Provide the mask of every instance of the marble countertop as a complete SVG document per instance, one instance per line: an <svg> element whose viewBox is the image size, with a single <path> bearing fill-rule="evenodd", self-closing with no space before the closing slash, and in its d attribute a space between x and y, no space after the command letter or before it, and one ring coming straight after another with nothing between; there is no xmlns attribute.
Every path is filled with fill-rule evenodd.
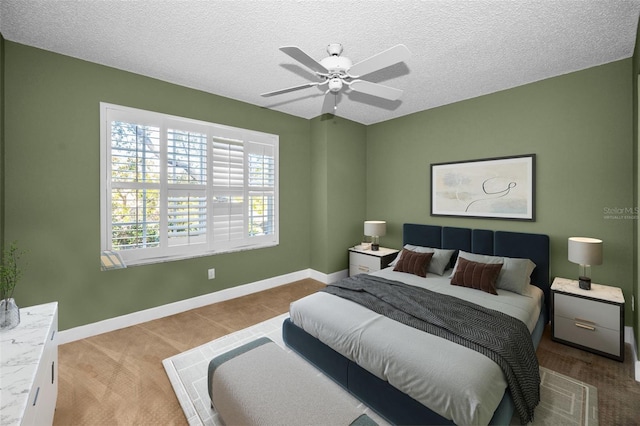
<svg viewBox="0 0 640 426"><path fill-rule="evenodd" d="M350 251L381 257L391 254L394 254L399 252L398 250L384 247L379 247L379 250L375 251L368 249L364 249L359 245L349 248Z"/></svg>
<svg viewBox="0 0 640 426"><path fill-rule="evenodd" d="M582 296L623 304L625 303L624 297L621 288L593 283L591 285L591 290L586 290L579 288L578 282L579 281L556 277L552 283L551 290Z"/></svg>
<svg viewBox="0 0 640 426"><path fill-rule="evenodd" d="M27 404L30 393L44 349L46 341L50 338L49 333L52 322L57 312L57 301L48 304L38 305L20 309L20 322L18 326L10 330L0 331L0 424L19 424Z"/></svg>

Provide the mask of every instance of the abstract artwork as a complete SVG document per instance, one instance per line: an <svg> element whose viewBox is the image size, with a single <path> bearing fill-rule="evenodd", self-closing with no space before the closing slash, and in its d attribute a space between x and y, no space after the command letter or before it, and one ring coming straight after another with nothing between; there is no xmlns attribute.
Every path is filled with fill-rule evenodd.
<svg viewBox="0 0 640 426"><path fill-rule="evenodd" d="M455 162L431 164L431 216L456 216L524 220L535 221L534 197L535 181L535 153L527 155L493 158Z"/></svg>

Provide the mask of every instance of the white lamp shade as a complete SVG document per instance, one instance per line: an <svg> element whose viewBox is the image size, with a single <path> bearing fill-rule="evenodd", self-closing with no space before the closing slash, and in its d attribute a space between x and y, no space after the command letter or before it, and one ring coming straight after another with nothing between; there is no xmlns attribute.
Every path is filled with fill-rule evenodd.
<svg viewBox="0 0 640 426"><path fill-rule="evenodd" d="M603 241L598 239L585 237L570 237L568 241L568 261L582 265L598 265L602 264L603 254Z"/></svg>
<svg viewBox="0 0 640 426"><path fill-rule="evenodd" d="M378 237L386 235L386 221L364 221L364 235L369 236L374 236Z"/></svg>

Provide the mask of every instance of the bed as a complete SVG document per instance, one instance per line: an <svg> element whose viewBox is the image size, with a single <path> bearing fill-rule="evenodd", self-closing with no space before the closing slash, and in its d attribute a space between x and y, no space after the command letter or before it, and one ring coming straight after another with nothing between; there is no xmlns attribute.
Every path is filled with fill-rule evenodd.
<svg viewBox="0 0 640 426"><path fill-rule="evenodd" d="M515 405L502 371L496 363L482 354L400 323L333 294L319 292L292 303L289 317L283 325L283 337L286 344L393 424L509 424L514 413ZM423 287L502 312L518 319L525 325L533 347L537 347L548 319L549 281L549 239L546 235L415 224L403 224L403 246L414 249L424 247L453 253L442 274L428 273L425 278L412 274L394 271L391 267L373 274L377 280L401 281L416 287ZM478 260L508 258L505 262L529 258L535 265L534 271L528 270L530 281L521 293L498 288L496 295L474 289L450 284L451 269L459 257Z"/></svg>

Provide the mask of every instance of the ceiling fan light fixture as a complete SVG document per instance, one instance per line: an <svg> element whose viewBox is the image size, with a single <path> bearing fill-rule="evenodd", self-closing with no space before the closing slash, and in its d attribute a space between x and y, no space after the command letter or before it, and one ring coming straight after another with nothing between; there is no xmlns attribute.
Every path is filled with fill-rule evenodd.
<svg viewBox="0 0 640 426"><path fill-rule="evenodd" d="M328 83L328 85L329 91L334 92L338 92L342 89L343 85L343 83L341 79L337 77L335 78L331 78Z"/></svg>

